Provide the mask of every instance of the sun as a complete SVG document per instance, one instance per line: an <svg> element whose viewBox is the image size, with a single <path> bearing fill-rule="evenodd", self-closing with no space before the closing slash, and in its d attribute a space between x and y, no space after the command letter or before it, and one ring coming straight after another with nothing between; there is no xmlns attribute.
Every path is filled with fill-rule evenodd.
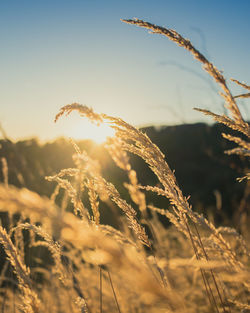
<svg viewBox="0 0 250 313"><path fill-rule="evenodd" d="M87 120L82 120L78 122L71 128L69 136L73 138L79 140L83 139L81 140L87 139L91 140L98 144L102 144L106 141L107 137L113 137L115 132L112 128L105 124L95 125L91 123Z"/></svg>

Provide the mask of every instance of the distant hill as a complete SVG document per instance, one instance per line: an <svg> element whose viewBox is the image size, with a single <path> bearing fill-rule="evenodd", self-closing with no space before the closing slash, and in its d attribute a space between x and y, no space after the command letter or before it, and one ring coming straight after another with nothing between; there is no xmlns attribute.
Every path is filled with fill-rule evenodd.
<svg viewBox="0 0 250 313"><path fill-rule="evenodd" d="M209 125L198 123L175 126L147 127L142 129L163 152L170 167L174 170L179 184L185 195L191 195L190 201L196 210L202 211L208 216L211 212L218 219L231 219L239 214L238 209L240 201L243 196L245 188L245 182L239 183L235 179L244 175L244 170L247 166L246 160L237 156L224 155L224 151L233 147L231 143L222 138L221 133L228 130L219 124ZM74 150L70 142L62 137L55 141L42 144L36 139L20 141L14 143L8 140L1 140L0 156L7 159L9 170L9 183L20 187L24 186L43 195L50 195L55 185L44 180L44 176L54 174L61 169L73 166L72 156ZM112 180L119 187L122 194L126 197L122 183L126 178L120 169L116 168L103 146L99 146L90 141L79 141L78 143L82 149L86 149L92 157L100 160L105 178ZM138 175L141 185L155 185L157 181L154 175L138 157L131 156L131 162ZM162 207L167 207L168 203L163 199L155 205ZM148 203L154 201L154 195L147 194ZM0 174L0 181L4 180L1 172Z"/></svg>

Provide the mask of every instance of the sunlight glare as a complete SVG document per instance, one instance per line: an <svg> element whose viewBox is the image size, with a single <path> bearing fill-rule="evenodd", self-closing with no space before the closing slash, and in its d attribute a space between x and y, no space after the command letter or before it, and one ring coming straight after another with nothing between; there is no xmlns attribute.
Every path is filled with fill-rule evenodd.
<svg viewBox="0 0 250 313"><path fill-rule="evenodd" d="M70 134L71 137L78 140L93 140L95 143L100 144L104 143L106 141L107 137L111 137L114 136L115 131L107 125L105 124L101 124L98 126L93 124L86 120L81 120L79 123L75 124L75 126L71 129Z"/></svg>

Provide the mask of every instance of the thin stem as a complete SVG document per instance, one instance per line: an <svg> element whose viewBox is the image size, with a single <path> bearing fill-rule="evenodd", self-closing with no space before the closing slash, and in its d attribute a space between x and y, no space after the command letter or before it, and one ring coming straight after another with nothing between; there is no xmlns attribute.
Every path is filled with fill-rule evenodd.
<svg viewBox="0 0 250 313"><path fill-rule="evenodd" d="M114 297L117 307L119 313L121 313L121 312L118 301L116 295L113 285L110 273L111 272L107 271L108 273L109 278L110 282L110 283Z"/></svg>
<svg viewBox="0 0 250 313"><path fill-rule="evenodd" d="M102 269L100 265L99 267L99 271L100 269L99 274L99 283L100 297L100 313L101 313L103 312L102 307Z"/></svg>
<svg viewBox="0 0 250 313"><path fill-rule="evenodd" d="M13 312L15 313L16 311L16 296L15 287L14 285L13 294L13 303L14 301L13 306Z"/></svg>
<svg viewBox="0 0 250 313"><path fill-rule="evenodd" d="M7 287L4 292L2 305L1 312L4 313L5 309L5 304L7 291Z"/></svg>
<svg viewBox="0 0 250 313"><path fill-rule="evenodd" d="M219 289L218 285L216 281L215 276L212 269L211 268L210 272L215 286L221 303L224 313L226 313L227 312L224 306L224 303L220 292ZM209 258L206 252L203 244L197 227L195 223L193 223L195 230L196 231L199 242L204 254L207 261L209 261Z"/></svg>
<svg viewBox="0 0 250 313"><path fill-rule="evenodd" d="M217 313L219 313L219 310L214 296L210 285L208 279L206 278L205 271L200 268L200 270L203 280L208 297L211 307L213 307L212 301L210 295L211 294L213 301L214 302ZM197 249L195 245L194 240L191 233L189 226L185 219L184 218L184 222L187 228L192 245L197 259L198 261L200 258ZM208 290L209 288L209 292Z"/></svg>

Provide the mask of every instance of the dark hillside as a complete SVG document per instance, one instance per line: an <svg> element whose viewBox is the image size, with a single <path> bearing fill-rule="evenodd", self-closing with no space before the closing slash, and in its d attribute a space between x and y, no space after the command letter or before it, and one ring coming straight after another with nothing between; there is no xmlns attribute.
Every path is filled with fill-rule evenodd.
<svg viewBox="0 0 250 313"><path fill-rule="evenodd" d="M246 161L240 157L223 154L225 150L232 148L232 144L223 139L221 134L226 128L217 124L211 126L199 123L195 124L163 127L159 128L149 127L142 129L163 152L170 166L175 172L179 184L185 195L191 195L191 202L196 210L202 211L206 214L212 211L218 220L227 217L231 219L236 212L245 190L245 183L237 183L236 178L244 175L244 170L247 166ZM55 174L61 169L73 166L72 156L74 149L69 141L62 138L50 143L40 144L36 139L21 141L14 143L8 140L1 140L0 157L5 157L8 163L9 171L9 183L19 187L24 186L43 195L50 195L55 186L45 180L43 176ZM100 160L105 177L114 182L116 186L120 187L121 193L124 194L124 189L120 182L124 180L124 175L120 169L115 168L108 154L102 146L98 146L89 141L80 141L79 145L88 151L92 157ZM156 181L154 176L142 161L131 155L132 165L137 172L141 185L154 185ZM155 204L163 208L168 205L163 201ZM148 203L154 200L153 195L147 194ZM0 179L4 180L1 172Z"/></svg>

